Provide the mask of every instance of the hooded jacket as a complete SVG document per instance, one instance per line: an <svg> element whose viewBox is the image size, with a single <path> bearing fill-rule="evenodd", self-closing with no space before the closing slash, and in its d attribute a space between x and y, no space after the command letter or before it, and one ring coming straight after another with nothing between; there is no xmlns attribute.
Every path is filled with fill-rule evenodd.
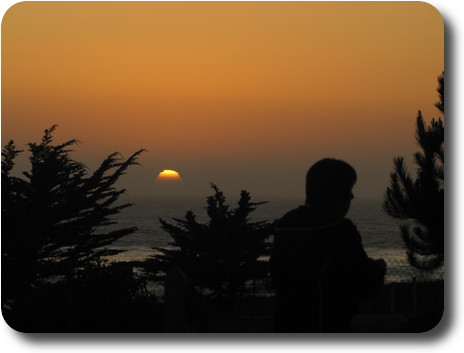
<svg viewBox="0 0 464 353"><path fill-rule="evenodd" d="M362 245L360 234L353 223L347 218L335 219L307 206L301 206L284 215L275 225L274 247L271 257L271 274L276 293L275 318L275 327L278 332L345 332L349 331L351 317L358 311L358 302L373 296L383 283L385 270L366 255Z"/></svg>

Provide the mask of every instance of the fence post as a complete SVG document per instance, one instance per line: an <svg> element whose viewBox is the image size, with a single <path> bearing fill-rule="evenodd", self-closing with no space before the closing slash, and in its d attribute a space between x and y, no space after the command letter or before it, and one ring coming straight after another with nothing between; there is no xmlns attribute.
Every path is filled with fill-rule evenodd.
<svg viewBox="0 0 464 353"><path fill-rule="evenodd" d="M395 283L393 282L391 284L390 291L390 295L391 299L390 302L390 313L393 314L395 313L396 303L395 304L396 298L395 287Z"/></svg>
<svg viewBox="0 0 464 353"><path fill-rule="evenodd" d="M184 333L189 331L188 302L189 299L187 293L187 278L180 268L174 265L167 274L166 279L164 309L164 332L169 333Z"/></svg>
<svg viewBox="0 0 464 353"><path fill-rule="evenodd" d="M73 286L73 279L71 275L67 275L66 278L66 288L67 310L67 316L66 318L67 332L73 332L74 328L73 311L74 313Z"/></svg>
<svg viewBox="0 0 464 353"><path fill-rule="evenodd" d="M413 312L416 317L418 313L417 298L417 283L415 275L413 278L412 288L413 300Z"/></svg>

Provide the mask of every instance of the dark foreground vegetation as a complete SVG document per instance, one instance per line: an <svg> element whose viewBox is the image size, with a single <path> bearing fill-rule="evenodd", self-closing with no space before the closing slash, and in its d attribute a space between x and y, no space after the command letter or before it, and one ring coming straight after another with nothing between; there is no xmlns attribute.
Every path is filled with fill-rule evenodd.
<svg viewBox="0 0 464 353"><path fill-rule="evenodd" d="M117 204L118 197L126 191L114 186L130 166L136 164L142 149L124 160L118 153L111 153L92 174L83 164L71 158L72 147L77 141L71 140L61 144L54 144L53 135L56 125L45 131L40 143L28 143L30 169L18 175L13 175L16 158L21 152L11 140L2 150L2 312L9 325L18 330L28 332L49 331L110 330L120 324L120 330L131 328L122 317L137 326L132 316L137 312L148 312L148 303L152 298L140 295L141 286L136 285L138 280L122 265L107 266L106 257L119 253L125 250L110 250L105 247L125 235L135 232L136 228L122 228L106 232L104 227L113 224L111 217L131 204Z"/></svg>
<svg viewBox="0 0 464 353"><path fill-rule="evenodd" d="M3 306L3 315L8 324L15 329L24 332L162 332L162 306L157 296L148 290L146 281L133 273L133 263L115 263L110 265L88 267L70 280L59 280L54 283L44 282L26 292L21 296Z"/></svg>
<svg viewBox="0 0 464 353"><path fill-rule="evenodd" d="M45 284L30 291L27 299L23 299L22 305L12 310L3 309L4 318L14 328L23 332L199 332L207 333L222 332L273 332L274 295L271 288L267 282L259 282L256 287L251 286L235 303L234 315L230 316L230 301L223 297L216 297L196 292L181 282L171 283L175 291L167 298L153 287L154 283L145 276L134 271L141 263L116 263L111 265L86 269L81 277L76 277L72 283L61 281ZM407 282L386 284L373 299L362 303L360 313L352 319L352 332L425 332L435 327L441 319L444 294L443 280L413 283Z"/></svg>
<svg viewBox="0 0 464 353"><path fill-rule="evenodd" d="M133 262L113 263L107 259L125 250L107 248L113 241L133 232L136 228L116 229L112 216L132 205L116 203L125 190L116 188L116 183L129 167L136 163L142 149L125 160L117 153L110 154L93 173L82 164L72 159L70 148L78 142L74 140L55 145L53 137L56 125L45 131L40 143L29 143L30 169L19 175L13 174L16 158L21 152L11 140L2 150L2 308L4 317L11 327L24 332L162 332L166 325L165 311L170 313L170 306L165 304L173 302L181 309L190 304L193 296L203 308L203 296L225 305L228 317L236 317L236 312L247 281L267 277L267 263L259 258L269 254L271 227L267 222L250 222L249 214L261 203L253 203L248 193L243 190L237 208L230 208L219 188L213 185L214 195L207 198L207 211L211 221L206 224L197 223L193 212L187 212L184 220L176 219L174 224L161 220L162 227L171 234L177 250L157 249L161 254L137 263ZM169 273L174 268L189 280L173 280ZM177 305L179 298L184 298L184 303ZM169 298L164 300L164 287Z"/></svg>
<svg viewBox="0 0 464 353"><path fill-rule="evenodd" d="M439 100L435 105L442 116L432 120L429 126L425 123L420 110L416 119L416 139L420 149L414 156L414 161L417 167L416 177L411 176L406 168L403 156L394 159L394 170L390 176L391 183L386 192L384 207L385 211L393 217L406 220L401 226L401 235L408 250L407 255L410 263L417 268L428 270L442 266L444 261L444 121L445 98L444 81L444 72L438 79L439 85L437 89Z"/></svg>

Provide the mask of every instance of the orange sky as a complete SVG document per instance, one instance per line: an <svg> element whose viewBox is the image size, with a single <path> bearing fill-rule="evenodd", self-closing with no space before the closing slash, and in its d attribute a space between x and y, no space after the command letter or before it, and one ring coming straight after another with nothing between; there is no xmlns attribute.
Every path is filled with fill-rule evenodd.
<svg viewBox="0 0 464 353"><path fill-rule="evenodd" d="M235 194L243 188L260 195L277 194L297 195L303 193L305 172L312 163L325 156L346 159L359 171L357 191L360 196L381 197L387 184L393 156L401 155L410 158L417 149L414 139L414 127L417 110L421 109L427 120L439 114L435 108L437 77L444 68L443 23L440 14L431 6L421 2L333 3L247 3L189 3L27 2L14 5L4 16L2 24L2 144L13 138L21 148L27 142L39 140L43 129L57 123L56 140L60 142L74 137L82 141L74 157L93 167L112 151L120 151L127 155L141 148L149 150L141 159L143 166L130 169L123 182L133 194L156 193L155 178L162 169L180 170L186 187L206 195L210 181Z"/></svg>

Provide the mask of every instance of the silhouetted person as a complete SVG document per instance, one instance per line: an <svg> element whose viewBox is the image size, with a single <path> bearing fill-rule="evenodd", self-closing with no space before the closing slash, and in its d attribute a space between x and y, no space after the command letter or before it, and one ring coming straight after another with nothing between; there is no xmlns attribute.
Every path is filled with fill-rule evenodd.
<svg viewBox="0 0 464 353"><path fill-rule="evenodd" d="M350 332L350 319L358 310L358 301L372 297L383 283L386 266L384 260L373 260L368 258L363 248L360 235L355 226L346 216L353 198L352 188L356 181L356 172L350 165L340 160L332 159L323 159L312 166L307 173L306 184L306 204L289 212L276 222L273 254L271 258L271 273L276 291L275 328L277 332Z"/></svg>

